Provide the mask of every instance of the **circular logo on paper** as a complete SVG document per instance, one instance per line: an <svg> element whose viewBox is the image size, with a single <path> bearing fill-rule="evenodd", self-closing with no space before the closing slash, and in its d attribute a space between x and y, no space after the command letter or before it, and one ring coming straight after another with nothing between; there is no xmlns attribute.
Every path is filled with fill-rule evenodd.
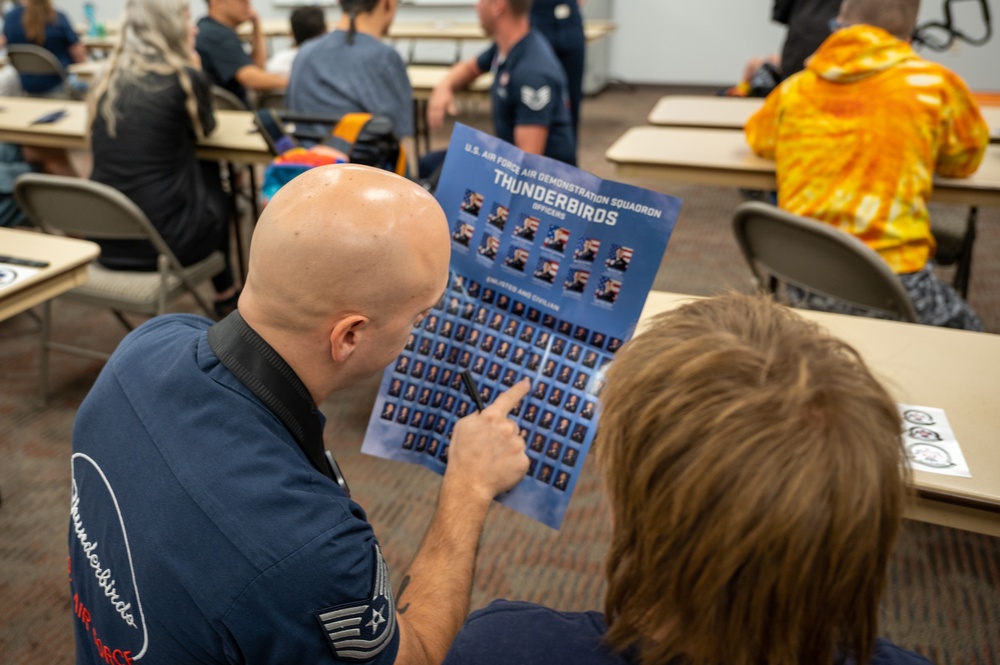
<svg viewBox="0 0 1000 665"><path fill-rule="evenodd" d="M908 446L908 452L911 459L916 463L926 466L936 468L947 468L955 465L947 451L940 447L929 443L916 443Z"/></svg>
<svg viewBox="0 0 1000 665"><path fill-rule="evenodd" d="M910 409L903 412L903 418L908 422L918 425L931 425L935 423L932 415L924 411L914 409Z"/></svg>
<svg viewBox="0 0 1000 665"><path fill-rule="evenodd" d="M941 441L941 436L935 431L925 427L910 427L907 434L912 438L924 441Z"/></svg>
<svg viewBox="0 0 1000 665"><path fill-rule="evenodd" d="M15 270L0 267L0 287L6 286L16 280L17 274Z"/></svg>

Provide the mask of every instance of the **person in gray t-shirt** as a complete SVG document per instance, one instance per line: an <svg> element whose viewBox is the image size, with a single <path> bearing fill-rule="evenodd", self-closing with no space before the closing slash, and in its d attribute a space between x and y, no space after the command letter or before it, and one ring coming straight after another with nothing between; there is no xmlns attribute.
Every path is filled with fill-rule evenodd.
<svg viewBox="0 0 1000 665"><path fill-rule="evenodd" d="M379 41L386 33L395 13L396 3L373 0L339 0L343 12L335 30L303 45L294 62L285 100L289 109L295 112L337 117L354 112L365 112L385 116L392 120L396 136L401 139L413 136L412 90L402 58L393 48Z"/></svg>

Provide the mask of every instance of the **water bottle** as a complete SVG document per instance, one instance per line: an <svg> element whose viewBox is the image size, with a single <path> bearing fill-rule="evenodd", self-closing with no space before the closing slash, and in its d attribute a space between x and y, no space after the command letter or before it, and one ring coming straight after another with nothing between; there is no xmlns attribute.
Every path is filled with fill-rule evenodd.
<svg viewBox="0 0 1000 665"><path fill-rule="evenodd" d="M99 36L99 27L96 16L96 5L92 2L85 2L83 6L85 20L87 24L87 35L91 37L95 37Z"/></svg>

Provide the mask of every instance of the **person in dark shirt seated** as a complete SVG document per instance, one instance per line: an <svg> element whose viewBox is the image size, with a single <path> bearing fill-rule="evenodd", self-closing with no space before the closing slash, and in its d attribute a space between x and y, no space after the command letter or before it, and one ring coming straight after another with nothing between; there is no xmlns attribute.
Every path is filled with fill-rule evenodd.
<svg viewBox="0 0 1000 665"><path fill-rule="evenodd" d="M773 665L928 664L926 659L877 637L879 599L887 578L886 565L900 525L908 473L900 437L901 419L896 403L850 346L768 299L735 294L691 303L654 318L647 330L623 347L610 367L594 446L609 499L613 532L606 563L607 588L604 612L560 612L524 602L497 601L470 617L445 659L445 665L528 663L579 665L766 663Z"/></svg>
<svg viewBox="0 0 1000 665"><path fill-rule="evenodd" d="M90 100L91 135L93 155L92 180L114 187L127 196L143 211L184 266L198 262L216 250L222 251L227 261L225 269L212 279L216 292L216 313L222 316L235 308L237 296L229 261L228 232L229 207L216 162L199 162L195 153L197 141L216 129L209 84L200 68L200 60L193 46L194 31L185 0L130 0L126 3L122 39L111 54L105 74L94 86ZM143 241L98 241L102 247L99 262L112 269L156 271L158 256L150 243Z"/></svg>
<svg viewBox="0 0 1000 665"><path fill-rule="evenodd" d="M266 35L261 28L259 16L248 0L207 0L208 15L199 20L196 45L206 71L211 82L236 95L245 105L250 106L247 90L262 91L287 88L288 80L286 75L268 72L265 68L267 55ZM249 20L252 25L250 54L245 52L236 28Z"/></svg>

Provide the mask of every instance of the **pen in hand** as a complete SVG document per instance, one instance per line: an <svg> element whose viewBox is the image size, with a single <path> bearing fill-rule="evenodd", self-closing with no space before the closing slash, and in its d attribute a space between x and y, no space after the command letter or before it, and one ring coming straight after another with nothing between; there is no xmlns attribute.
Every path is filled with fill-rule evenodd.
<svg viewBox="0 0 1000 665"><path fill-rule="evenodd" d="M475 384L474 380L469 370L466 369L461 372L462 379L466 389L476 406L477 411L481 412L484 410L485 406Z"/></svg>

